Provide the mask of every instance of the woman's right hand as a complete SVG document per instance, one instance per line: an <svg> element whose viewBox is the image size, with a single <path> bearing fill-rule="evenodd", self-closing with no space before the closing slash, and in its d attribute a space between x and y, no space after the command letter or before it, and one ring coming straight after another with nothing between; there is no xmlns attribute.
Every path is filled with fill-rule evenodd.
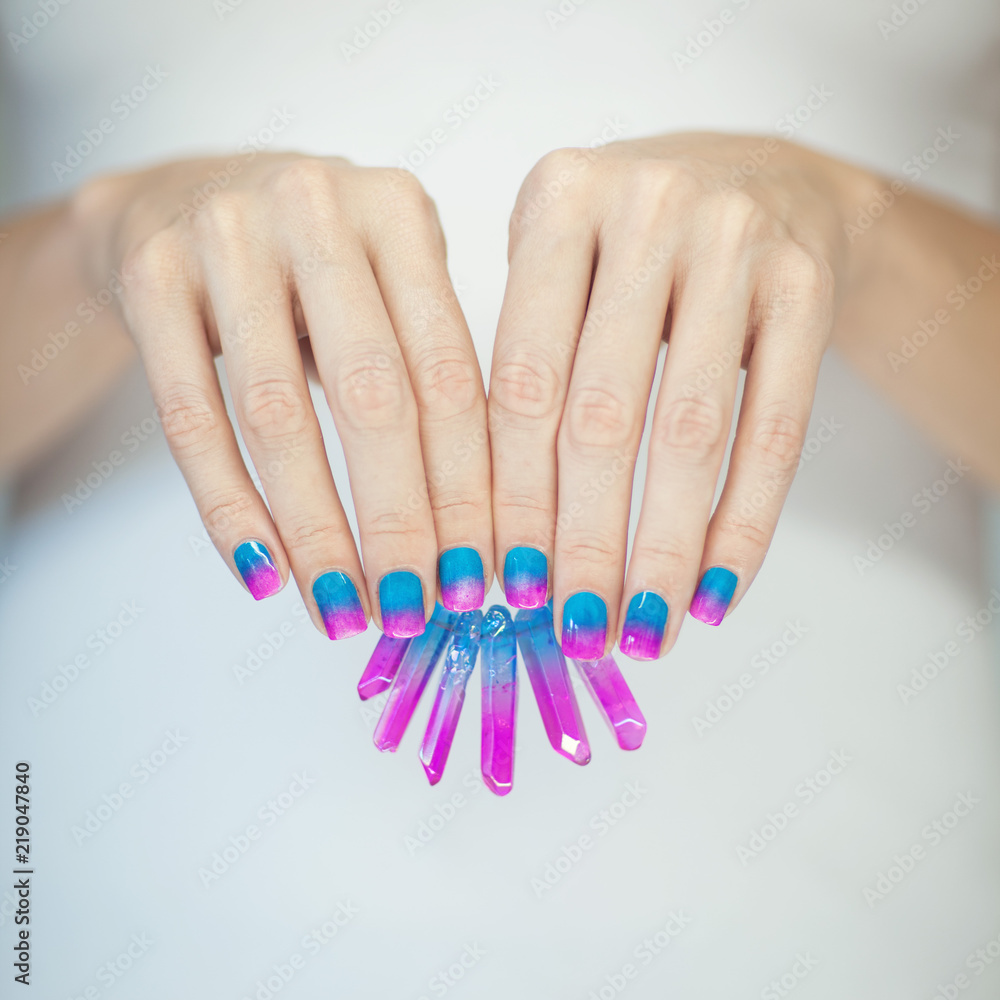
<svg viewBox="0 0 1000 1000"><path fill-rule="evenodd" d="M216 548L257 600L279 591L292 571L315 624L335 639L358 633L372 616L389 636L419 634L436 600L439 555L444 603L457 610L481 606L484 585L493 575L489 454L484 387L474 348L447 271L445 244L433 204L414 177L404 171L360 168L342 159L258 153L241 159L188 161L89 182L75 195L74 211L85 232L93 287L103 287L114 270L123 273L122 317L140 352L167 440ZM307 337L344 449L357 516L364 568L330 470L297 339ZM238 424L267 498L266 505L244 464L217 379L213 356L222 352Z"/></svg>

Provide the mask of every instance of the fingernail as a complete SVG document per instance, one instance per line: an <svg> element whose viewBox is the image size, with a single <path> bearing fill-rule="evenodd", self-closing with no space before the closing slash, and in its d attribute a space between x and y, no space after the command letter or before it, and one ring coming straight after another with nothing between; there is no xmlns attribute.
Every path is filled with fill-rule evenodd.
<svg viewBox="0 0 1000 1000"><path fill-rule="evenodd" d="M645 591L634 595L628 606L620 644L620 652L635 659L644 660L656 659L659 655L668 615L668 606L660 596L651 591Z"/></svg>
<svg viewBox="0 0 1000 1000"><path fill-rule="evenodd" d="M482 560L476 549L469 547L456 547L442 553L439 559L439 576L442 594L442 603L446 609L458 612L464 612L480 609L484 603L485 593L484 569Z"/></svg>
<svg viewBox="0 0 1000 1000"><path fill-rule="evenodd" d="M254 540L243 542L235 548L233 556L235 564L252 596L258 600L274 595L281 589L282 584L279 572L266 546L261 542Z"/></svg>
<svg viewBox="0 0 1000 1000"><path fill-rule="evenodd" d="M603 600L591 592L580 592L570 597L564 604L562 620L562 649L565 656L577 659L600 659L604 654L606 642L607 620L607 607Z"/></svg>
<svg viewBox="0 0 1000 1000"><path fill-rule="evenodd" d="M541 551L530 547L514 547L507 553L504 566L504 586L507 603L514 608L527 609L537 609L545 604L548 586L547 569L547 558Z"/></svg>
<svg viewBox="0 0 1000 1000"><path fill-rule="evenodd" d="M330 639L342 639L364 632L367 627L364 611L355 586L350 577L340 571L331 571L323 574L317 578L313 585L312 592Z"/></svg>
<svg viewBox="0 0 1000 1000"><path fill-rule="evenodd" d="M705 572L694 596L689 609L691 615L706 624L717 625L721 623L729 606L737 584L737 576L726 568L714 567Z"/></svg>
<svg viewBox="0 0 1000 1000"><path fill-rule="evenodd" d="M391 637L400 638L412 637L424 633L426 622L424 615L423 592L421 581L417 575L408 571L396 571L385 575L379 583L379 600L382 618L383 633Z"/></svg>

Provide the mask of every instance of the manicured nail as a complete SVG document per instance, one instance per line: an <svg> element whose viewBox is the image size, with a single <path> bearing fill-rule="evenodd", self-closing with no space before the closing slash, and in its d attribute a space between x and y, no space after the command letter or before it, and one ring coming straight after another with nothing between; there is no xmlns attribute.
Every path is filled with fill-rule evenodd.
<svg viewBox="0 0 1000 1000"><path fill-rule="evenodd" d="M603 600L591 592L580 592L570 597L564 604L562 620L562 649L565 656L577 659L599 659L604 655L606 642L607 620L607 607Z"/></svg>
<svg viewBox="0 0 1000 1000"><path fill-rule="evenodd" d="M737 584L737 576L726 568L714 567L706 571L699 585L689 608L691 615L706 624L717 625L721 623L729 606Z"/></svg>
<svg viewBox="0 0 1000 1000"><path fill-rule="evenodd" d="M668 615L668 606L660 596L651 591L645 591L635 595L631 600L628 607L619 646L622 653L635 659L648 660L656 659L659 655Z"/></svg>
<svg viewBox="0 0 1000 1000"><path fill-rule="evenodd" d="M439 573L443 606L451 611L464 612L480 609L484 603L485 593L484 569L482 559L476 550L470 547L458 547L445 551L439 558Z"/></svg>
<svg viewBox="0 0 1000 1000"><path fill-rule="evenodd" d="M424 633L426 622L424 615L423 592L421 581L417 575L408 571L395 571L384 576L379 585L379 598L384 634L397 638L411 637Z"/></svg>
<svg viewBox="0 0 1000 1000"><path fill-rule="evenodd" d="M547 558L540 550L528 547L514 547L507 554L504 566L504 586L507 603L514 608L525 609L537 609L545 604L548 586L547 569Z"/></svg>
<svg viewBox="0 0 1000 1000"><path fill-rule="evenodd" d="M256 601L276 594L282 587L280 575L268 550L263 543L255 540L242 542L234 551L233 557L235 564L252 596Z"/></svg>
<svg viewBox="0 0 1000 1000"><path fill-rule="evenodd" d="M364 611L355 586L349 576L342 572L332 571L323 574L317 578L313 585L312 591L330 639L342 639L364 632L367 627Z"/></svg>

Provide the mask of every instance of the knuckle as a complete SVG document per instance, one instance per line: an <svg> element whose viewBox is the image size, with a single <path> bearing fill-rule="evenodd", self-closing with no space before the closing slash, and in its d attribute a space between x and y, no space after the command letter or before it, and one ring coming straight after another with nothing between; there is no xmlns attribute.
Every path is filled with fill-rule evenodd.
<svg viewBox="0 0 1000 1000"><path fill-rule="evenodd" d="M288 374L270 373L265 375L258 375L243 386L240 397L242 410L247 430L261 441L289 440L301 437L310 426L309 406L294 379Z"/></svg>
<svg viewBox="0 0 1000 1000"><path fill-rule="evenodd" d="M428 416L436 421L467 415L479 407L482 401L482 384L477 371L461 351L437 350L429 351L413 360L414 388Z"/></svg>
<svg viewBox="0 0 1000 1000"><path fill-rule="evenodd" d="M741 547L748 544L754 548L764 550L769 546L772 532L770 526L762 520L757 518L735 517L724 518L717 526L719 537L740 543Z"/></svg>
<svg viewBox="0 0 1000 1000"><path fill-rule="evenodd" d="M286 549L297 550L341 551L344 543L343 533L333 523L318 521L312 518L302 518L279 524L279 532Z"/></svg>
<svg viewBox="0 0 1000 1000"><path fill-rule="evenodd" d="M582 566L607 565L619 562L622 555L621 546L616 544L611 540L589 530L560 534L558 544L558 557L567 565Z"/></svg>
<svg viewBox="0 0 1000 1000"><path fill-rule="evenodd" d="M393 547L408 551L421 549L419 543L425 538L424 518L413 516L427 510L426 505L422 503L415 508L402 504L393 509L387 509L375 512L368 517L365 523L365 532L370 539L382 540L391 539Z"/></svg>
<svg viewBox="0 0 1000 1000"><path fill-rule="evenodd" d="M636 403L627 393L607 385L592 385L574 389L568 398L560 430L563 443L573 449L607 448L620 447L630 442L637 422Z"/></svg>
<svg viewBox="0 0 1000 1000"><path fill-rule="evenodd" d="M788 413L780 410L773 410L762 415L754 428L751 440L751 446L756 459L767 467L783 471L795 468L798 462L805 434L802 423Z"/></svg>
<svg viewBox="0 0 1000 1000"><path fill-rule="evenodd" d="M210 447L219 425L216 413L203 393L191 387L177 386L168 391L159 401L157 409L164 434L173 452L184 457L190 457Z"/></svg>
<svg viewBox="0 0 1000 1000"><path fill-rule="evenodd" d="M644 218L655 218L679 202L690 201L701 189L701 183L695 173L686 165L673 160L641 159L632 164L628 169L625 188L628 193L627 207Z"/></svg>
<svg viewBox="0 0 1000 1000"><path fill-rule="evenodd" d="M553 364L540 354L523 351L511 355L500 361L492 373L489 399L491 421L495 420L502 425L515 425L552 416L557 411L561 401L562 389L561 379Z"/></svg>
<svg viewBox="0 0 1000 1000"><path fill-rule="evenodd" d="M657 577L671 583L677 574L685 568L697 562L700 552L685 550L678 539L655 536L651 537L637 538L632 557L633 565L638 559L656 568Z"/></svg>
<svg viewBox="0 0 1000 1000"><path fill-rule="evenodd" d="M335 378L334 389L335 404L340 416L349 426L359 430L374 430L401 425L414 417L415 405L406 375L399 361L383 353L367 352L344 361L339 367Z"/></svg>
<svg viewBox="0 0 1000 1000"><path fill-rule="evenodd" d="M249 203L247 196L242 193L226 190L216 194L194 218L193 224L200 230L202 236L214 246L224 246L240 243L245 237L248 230Z"/></svg>
<svg viewBox="0 0 1000 1000"><path fill-rule="evenodd" d="M574 171L577 164L578 151L572 148L560 148L549 152L539 159L529 172L522 186L522 191L529 197L538 193L554 183L559 184L563 182L567 171Z"/></svg>
<svg viewBox="0 0 1000 1000"><path fill-rule="evenodd" d="M722 406L714 397L701 394L678 399L669 404L659 418L654 420L651 436L651 447L663 450L673 458L695 465L707 463L714 457L725 442L728 430Z"/></svg>
<svg viewBox="0 0 1000 1000"><path fill-rule="evenodd" d="M755 199L743 190L722 193L707 202L708 220L713 243L724 252L735 253L745 249L760 236L765 225L767 217L764 211Z"/></svg>
<svg viewBox="0 0 1000 1000"><path fill-rule="evenodd" d="M211 537L219 538L225 533L242 524L248 520L256 508L259 497L247 491L231 491L211 493L204 497L201 504L203 522Z"/></svg>
<svg viewBox="0 0 1000 1000"><path fill-rule="evenodd" d="M285 165L274 174L272 183L275 196L284 203L306 207L332 203L336 189L336 173L332 166L319 157L301 157Z"/></svg>
<svg viewBox="0 0 1000 1000"><path fill-rule="evenodd" d="M778 267L782 289L786 296L808 301L828 303L833 301L835 280L833 270L829 262L800 243L790 242L782 249Z"/></svg>
<svg viewBox="0 0 1000 1000"><path fill-rule="evenodd" d="M134 302L139 299L147 299L154 294L162 294L164 289L175 287L184 276L186 269L184 247L181 239L171 227L157 232L128 251L123 259L122 270L125 279L123 297L126 302Z"/></svg>

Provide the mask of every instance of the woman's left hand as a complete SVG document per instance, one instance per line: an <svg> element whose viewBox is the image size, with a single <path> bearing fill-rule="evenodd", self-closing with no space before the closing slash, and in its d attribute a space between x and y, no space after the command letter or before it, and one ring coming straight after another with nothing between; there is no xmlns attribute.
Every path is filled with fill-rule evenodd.
<svg viewBox="0 0 1000 1000"><path fill-rule="evenodd" d="M843 220L856 182L851 168L774 138L687 134L610 144L598 150L556 150L536 164L521 188L510 226L509 275L495 343L489 399L496 557L510 604L536 607L553 595L556 628L567 656L597 659L618 639L623 653L639 659L656 658L675 642L684 611L715 625L743 596L762 563L803 446L820 362L833 325L835 292L847 256ZM633 470L662 339L670 343L653 415L642 508L626 575L626 553ZM747 375L728 472L715 513L711 508L728 440L741 364Z"/></svg>

